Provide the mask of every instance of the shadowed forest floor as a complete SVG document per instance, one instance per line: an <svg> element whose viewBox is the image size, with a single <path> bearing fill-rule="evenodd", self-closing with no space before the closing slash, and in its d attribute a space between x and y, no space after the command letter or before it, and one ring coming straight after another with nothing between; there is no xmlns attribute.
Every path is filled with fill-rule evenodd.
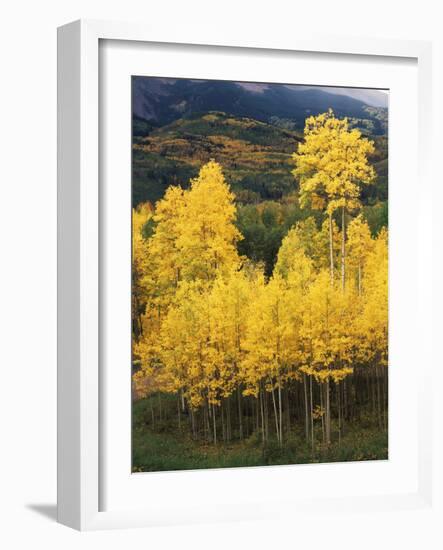
<svg viewBox="0 0 443 550"><path fill-rule="evenodd" d="M185 470L211 468L242 467L293 464L377 460L386 460L388 456L388 434L373 423L370 416L362 414L360 420L346 426L339 445L333 426L334 441L328 448L321 443L321 427L317 426L317 438L313 452L310 444L306 442L303 430L295 427L285 435L284 446L280 448L276 439L271 438L263 448L260 433L255 433L242 441L236 440L214 444L201 440L194 440L185 421L179 430L176 419L170 417L156 422L154 430L150 421L149 398L136 401L133 408L133 472Z"/></svg>

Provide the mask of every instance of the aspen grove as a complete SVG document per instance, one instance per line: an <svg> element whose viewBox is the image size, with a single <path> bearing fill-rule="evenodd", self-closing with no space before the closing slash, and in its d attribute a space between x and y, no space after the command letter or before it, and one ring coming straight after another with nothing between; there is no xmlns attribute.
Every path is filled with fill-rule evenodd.
<svg viewBox="0 0 443 550"><path fill-rule="evenodd" d="M293 155L293 175L301 206L317 213L295 223L283 238L271 276L265 273L263 264L244 257L237 251L243 237L236 224L236 198L223 174L223 167L213 159L205 164L187 189L172 185L155 205L141 203L133 211L132 246L133 399L149 399L148 429L157 430L166 419L179 432L208 447L255 439L257 446L284 448L296 431L314 457L317 449L341 444L350 426L366 413L380 432L388 433L388 230L383 228L373 235L365 219L360 198L363 188L373 185L376 176L368 158L375 148L371 141L331 111L306 119L304 137Z"/></svg>

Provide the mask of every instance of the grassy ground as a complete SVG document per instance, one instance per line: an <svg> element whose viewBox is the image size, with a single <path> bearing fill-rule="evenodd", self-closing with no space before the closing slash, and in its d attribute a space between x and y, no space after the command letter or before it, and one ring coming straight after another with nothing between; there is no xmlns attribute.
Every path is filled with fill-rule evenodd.
<svg viewBox="0 0 443 550"><path fill-rule="evenodd" d="M183 426L181 430L171 421L157 422L154 431L147 420L146 399L135 403L133 414L133 472L184 470L192 469L257 466L371 460L388 459L388 435L363 419L359 424L349 425L339 445L337 439L337 434L333 433L335 442L328 447L323 446L320 441L316 442L314 453L304 439L303 434L295 430L286 435L284 447L280 448L272 438L264 448L258 433L242 441L215 444L192 440L187 425Z"/></svg>

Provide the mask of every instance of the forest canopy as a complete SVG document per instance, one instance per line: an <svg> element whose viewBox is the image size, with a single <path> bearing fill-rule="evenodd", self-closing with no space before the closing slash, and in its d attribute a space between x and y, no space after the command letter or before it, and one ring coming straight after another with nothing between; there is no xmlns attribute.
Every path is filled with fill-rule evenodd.
<svg viewBox="0 0 443 550"><path fill-rule="evenodd" d="M133 211L133 388L135 399L150 405L144 421L153 431L173 420L180 433L188 429L191 439L213 445L256 438L262 447L290 448L291 435L300 427L312 462L320 450L339 444L357 420L375 427L386 439L387 425L388 309L388 244L387 211L374 212L380 203L368 204L369 189L377 185L378 175L371 160L376 152L375 143L345 119L337 119L331 110L306 119L303 136L294 142L286 177L292 179L293 190L278 200L261 201L254 204L239 200L224 174L224 165L212 159L204 162L186 186L170 185L156 202L138 202ZM139 458L134 469L168 469L168 464L147 465ZM386 457L387 445L376 456L352 454L353 459ZM282 461L296 461L286 454Z"/></svg>

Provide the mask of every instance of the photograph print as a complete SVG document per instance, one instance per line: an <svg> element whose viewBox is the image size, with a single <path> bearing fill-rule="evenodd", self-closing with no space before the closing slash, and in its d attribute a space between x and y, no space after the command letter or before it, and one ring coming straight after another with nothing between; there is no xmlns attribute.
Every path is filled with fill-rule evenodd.
<svg viewBox="0 0 443 550"><path fill-rule="evenodd" d="M377 460L388 459L388 91L327 86L184 79L132 76L132 472L143 472Z"/></svg>

